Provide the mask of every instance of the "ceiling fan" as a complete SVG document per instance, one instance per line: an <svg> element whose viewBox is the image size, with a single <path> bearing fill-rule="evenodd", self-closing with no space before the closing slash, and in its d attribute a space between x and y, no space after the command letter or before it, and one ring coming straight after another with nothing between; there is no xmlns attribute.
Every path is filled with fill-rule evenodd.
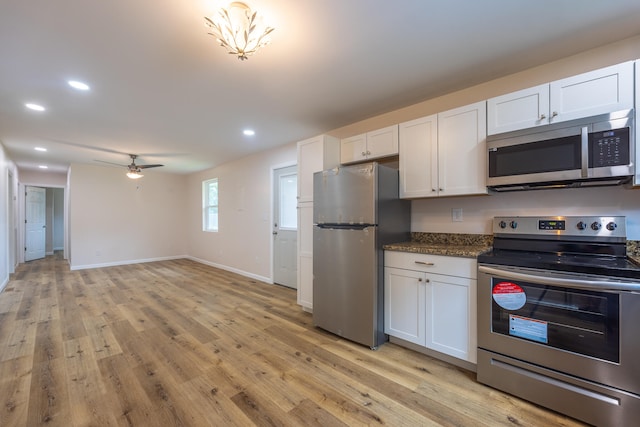
<svg viewBox="0 0 640 427"><path fill-rule="evenodd" d="M143 169L165 166L161 164L138 165L134 162L138 156L133 154L129 154L132 161L129 165L124 165L116 164L119 166L123 166L128 169L127 176L132 179L138 179L145 176L141 173ZM100 161L100 162L114 164L109 162Z"/></svg>
<svg viewBox="0 0 640 427"><path fill-rule="evenodd" d="M137 165L136 166L135 160L137 157L137 155L131 154L130 155L132 162L127 167L128 169L127 176L132 179L137 179L143 177L143 175L141 172L142 169L158 167L165 166L161 164Z"/></svg>

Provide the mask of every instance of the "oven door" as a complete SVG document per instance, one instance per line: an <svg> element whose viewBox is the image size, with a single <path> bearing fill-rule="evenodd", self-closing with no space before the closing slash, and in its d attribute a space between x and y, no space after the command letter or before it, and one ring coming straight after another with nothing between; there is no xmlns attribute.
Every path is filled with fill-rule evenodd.
<svg viewBox="0 0 640 427"><path fill-rule="evenodd" d="M478 348L507 356L546 368L640 395L640 365L636 361L640 351L640 342L637 338L637 328L640 323L640 283L624 282L600 277L522 268L479 265L478 284Z"/></svg>

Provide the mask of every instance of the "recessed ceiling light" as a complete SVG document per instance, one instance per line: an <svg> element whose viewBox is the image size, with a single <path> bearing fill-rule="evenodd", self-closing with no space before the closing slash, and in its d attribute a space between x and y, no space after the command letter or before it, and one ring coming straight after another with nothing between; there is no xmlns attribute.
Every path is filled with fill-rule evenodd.
<svg viewBox="0 0 640 427"><path fill-rule="evenodd" d="M42 169L48 169L48 166L44 165L39 165L39 168Z"/></svg>
<svg viewBox="0 0 640 427"><path fill-rule="evenodd" d="M255 131L250 129L245 129L244 131L243 129L243 134L247 136L251 136L255 135Z"/></svg>
<svg viewBox="0 0 640 427"><path fill-rule="evenodd" d="M90 89L90 87L85 83L78 81L73 80L69 80L68 83L72 88L79 90L86 91Z"/></svg>
<svg viewBox="0 0 640 427"><path fill-rule="evenodd" d="M47 149L42 147L36 147L33 149L37 151L46 152L47 150Z"/></svg>
<svg viewBox="0 0 640 427"><path fill-rule="evenodd" d="M26 103L25 106L30 109L36 111L45 111L45 107L42 106L38 104L30 103Z"/></svg>

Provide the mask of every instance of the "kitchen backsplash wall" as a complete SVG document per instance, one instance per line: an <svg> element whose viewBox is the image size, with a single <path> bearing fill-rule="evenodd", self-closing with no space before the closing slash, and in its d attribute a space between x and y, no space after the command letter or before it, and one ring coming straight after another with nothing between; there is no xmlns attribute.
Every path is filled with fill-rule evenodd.
<svg viewBox="0 0 640 427"><path fill-rule="evenodd" d="M517 215L523 216L530 215L619 215L626 216L627 238L631 240L640 240L640 189L632 189L621 187L602 187L596 188L561 189L518 192L494 194L485 196L438 198L413 200L411 232L467 233L472 234L492 234L491 223L494 216L506 215L510 216ZM453 209L462 209L462 221L453 221Z"/></svg>

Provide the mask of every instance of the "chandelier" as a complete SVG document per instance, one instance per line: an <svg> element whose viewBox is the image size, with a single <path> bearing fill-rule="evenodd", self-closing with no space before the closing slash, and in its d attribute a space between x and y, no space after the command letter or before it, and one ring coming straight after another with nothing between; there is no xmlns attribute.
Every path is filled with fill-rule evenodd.
<svg viewBox="0 0 640 427"><path fill-rule="evenodd" d="M261 20L257 16L257 12L252 12L248 5L242 2L231 2L227 8L221 8L216 19L212 19L205 17L206 24L210 30L209 34L215 37L222 47L226 48L229 54L237 55L238 59L245 60L251 55L270 42L268 35L275 29L268 26L262 25Z"/></svg>

